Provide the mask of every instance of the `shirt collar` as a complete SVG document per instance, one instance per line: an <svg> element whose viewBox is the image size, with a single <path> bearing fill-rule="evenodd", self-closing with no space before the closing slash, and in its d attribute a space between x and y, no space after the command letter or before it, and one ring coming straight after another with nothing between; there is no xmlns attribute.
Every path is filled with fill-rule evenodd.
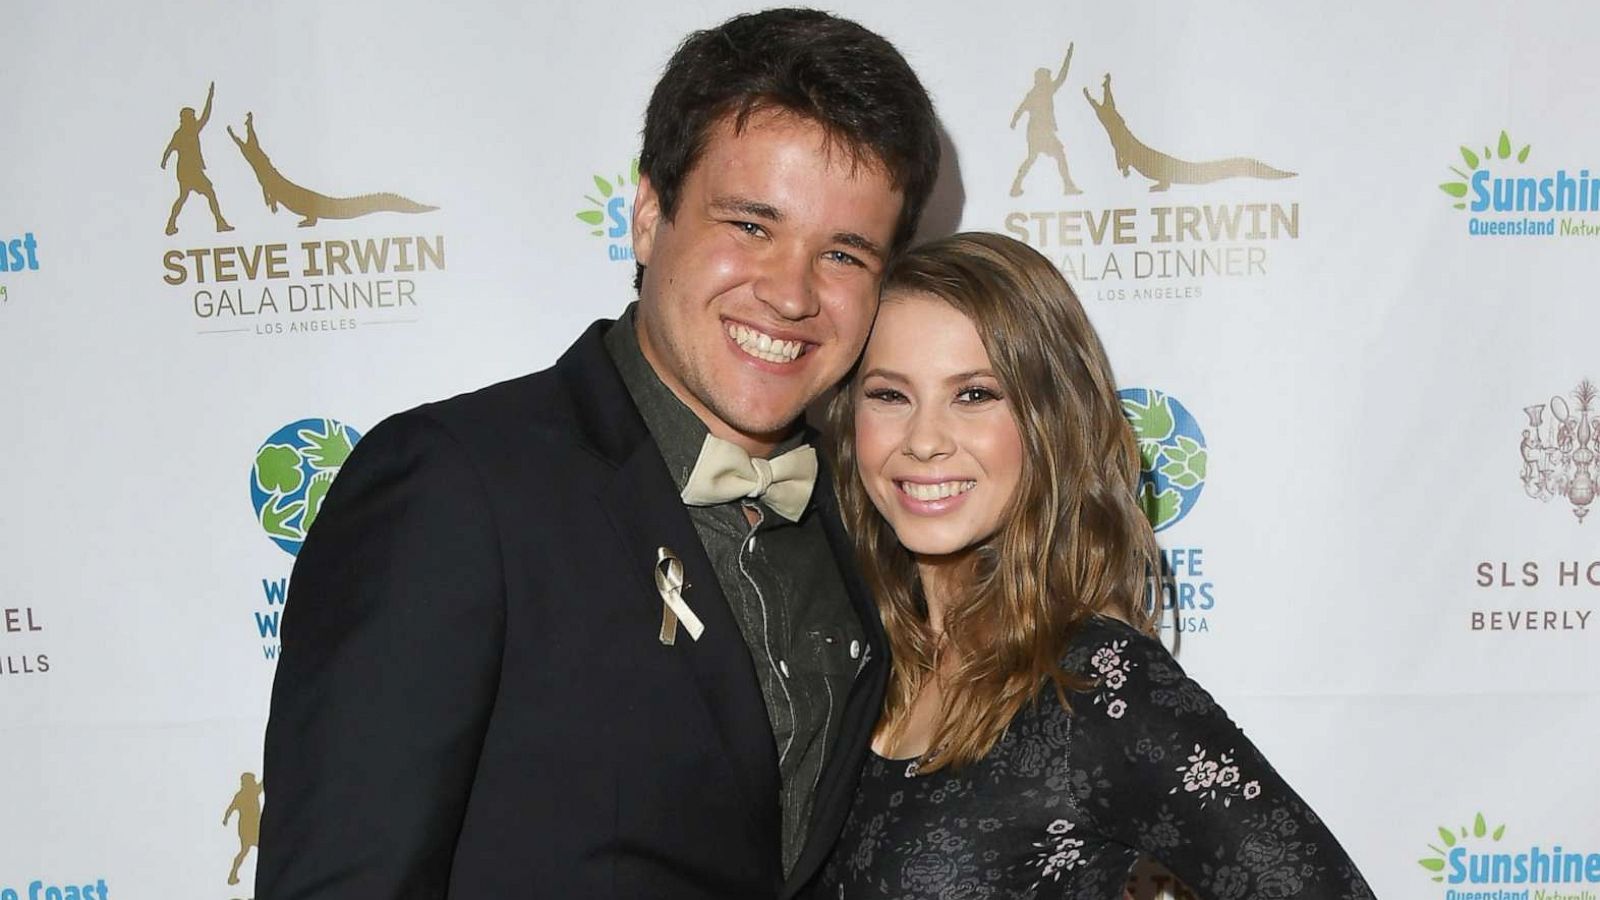
<svg viewBox="0 0 1600 900"><path fill-rule="evenodd" d="M661 380L639 346L636 330L637 302L630 304L604 337L605 344L631 397L656 444L679 492L687 483L709 429ZM816 444L817 432L802 421L795 431L772 451L773 456L809 442Z"/></svg>

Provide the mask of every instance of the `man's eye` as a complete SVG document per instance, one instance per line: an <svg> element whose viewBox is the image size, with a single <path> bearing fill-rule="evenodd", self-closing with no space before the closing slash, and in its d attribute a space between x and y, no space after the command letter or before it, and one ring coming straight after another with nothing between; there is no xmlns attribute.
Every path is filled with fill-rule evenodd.
<svg viewBox="0 0 1600 900"><path fill-rule="evenodd" d="M827 252L826 257L833 261L848 265L865 268L865 263L858 258L846 252L836 250Z"/></svg>
<svg viewBox="0 0 1600 900"><path fill-rule="evenodd" d="M759 236L765 233L761 225L752 222L738 221L731 223L741 231L752 236Z"/></svg>

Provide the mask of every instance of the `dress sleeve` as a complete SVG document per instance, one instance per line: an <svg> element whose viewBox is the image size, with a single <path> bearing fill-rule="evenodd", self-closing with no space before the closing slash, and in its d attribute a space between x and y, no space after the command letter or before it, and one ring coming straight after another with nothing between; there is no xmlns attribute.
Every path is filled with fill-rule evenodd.
<svg viewBox="0 0 1600 900"><path fill-rule="evenodd" d="M1083 810L1107 836L1160 861L1199 897L1214 900L1293 898L1300 900L1370 900L1373 894L1358 869L1321 820L1279 775L1212 697L1185 673L1160 642L1123 626L1097 634L1081 669L1099 683L1074 701L1075 718L1080 718L1073 768L1087 770L1095 789L1079 800Z"/></svg>

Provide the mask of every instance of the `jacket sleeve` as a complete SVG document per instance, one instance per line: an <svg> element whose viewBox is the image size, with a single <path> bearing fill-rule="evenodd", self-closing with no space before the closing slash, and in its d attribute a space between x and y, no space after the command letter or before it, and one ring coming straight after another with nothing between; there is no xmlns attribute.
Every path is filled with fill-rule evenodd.
<svg viewBox="0 0 1600 900"><path fill-rule="evenodd" d="M260 842L256 896L262 900L310 900L319 898L444 898L456 844L497 689L504 627L504 580L497 535L484 486L461 446L427 413L414 411L384 421L361 440L338 476L296 562L282 620L282 643L265 742L264 780L267 790Z"/></svg>
<svg viewBox="0 0 1600 900"><path fill-rule="evenodd" d="M1162 863L1200 898L1223 900L1252 897L1274 897L1306 900L1371 900L1371 891L1358 869L1326 826L1204 689L1191 679L1158 641L1125 628L1093 650L1086 673L1098 679L1098 686L1074 705L1077 714L1093 718L1088 757L1095 761L1090 777L1098 782L1088 811L1104 832Z"/></svg>

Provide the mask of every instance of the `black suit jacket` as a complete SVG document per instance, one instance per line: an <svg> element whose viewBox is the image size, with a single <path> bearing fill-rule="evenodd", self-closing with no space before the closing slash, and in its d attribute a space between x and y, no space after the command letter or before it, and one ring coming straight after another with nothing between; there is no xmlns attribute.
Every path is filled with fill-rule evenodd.
<svg viewBox="0 0 1600 900"><path fill-rule="evenodd" d="M824 471L816 495L829 539L871 648L849 694L841 733L820 782L809 840L787 884L781 869L778 756L750 655L665 465L602 343L607 322L598 322L549 370L394 416L371 430L346 463L293 569L265 749L265 795L256 896L262 900L317 898L772 898L793 896L814 875L842 826L884 689L888 658L882 628L855 568ZM687 601L706 624L701 640L658 641L662 603L651 574L662 545L684 560Z"/></svg>

